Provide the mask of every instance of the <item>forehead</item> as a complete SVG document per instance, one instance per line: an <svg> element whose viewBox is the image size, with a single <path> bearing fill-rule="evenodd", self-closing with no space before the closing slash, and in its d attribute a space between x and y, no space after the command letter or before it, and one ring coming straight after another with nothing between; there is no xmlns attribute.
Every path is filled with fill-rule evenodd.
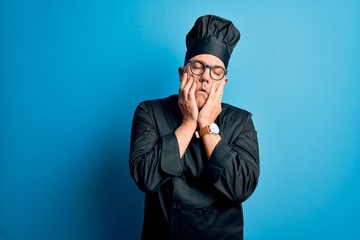
<svg viewBox="0 0 360 240"><path fill-rule="evenodd" d="M191 60L199 60L203 62L208 65L215 66L219 66L224 67L224 63L217 57L213 55L209 54L200 54L191 58Z"/></svg>

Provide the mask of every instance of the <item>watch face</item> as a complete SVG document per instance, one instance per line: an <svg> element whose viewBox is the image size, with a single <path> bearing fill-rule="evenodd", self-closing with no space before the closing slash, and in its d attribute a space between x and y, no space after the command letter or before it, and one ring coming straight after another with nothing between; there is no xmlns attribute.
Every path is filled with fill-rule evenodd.
<svg viewBox="0 0 360 240"><path fill-rule="evenodd" d="M217 134L219 134L219 128L215 123L211 123L209 126L211 132Z"/></svg>

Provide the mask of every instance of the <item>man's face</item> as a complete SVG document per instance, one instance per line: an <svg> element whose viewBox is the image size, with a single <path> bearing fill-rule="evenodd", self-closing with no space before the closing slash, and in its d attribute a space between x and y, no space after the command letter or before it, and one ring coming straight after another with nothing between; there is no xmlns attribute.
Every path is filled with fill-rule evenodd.
<svg viewBox="0 0 360 240"><path fill-rule="evenodd" d="M197 104L199 111L203 107L207 100L208 99L211 88L213 84L216 90L218 86L222 81L226 81L228 80L225 75L221 80L215 81L210 75L210 69L206 68L204 73L200 75L194 75L190 69L190 64L188 63L183 68L179 68L179 74L186 73L190 79L191 75L197 84L195 94ZM202 62L209 66L219 66L225 68L223 62L217 57L213 55L207 54L199 54L190 59L193 60L197 60Z"/></svg>

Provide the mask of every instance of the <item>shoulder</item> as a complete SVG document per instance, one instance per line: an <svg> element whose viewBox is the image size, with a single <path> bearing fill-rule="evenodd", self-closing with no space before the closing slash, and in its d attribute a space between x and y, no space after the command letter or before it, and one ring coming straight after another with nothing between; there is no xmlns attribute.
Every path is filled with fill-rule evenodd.
<svg viewBox="0 0 360 240"><path fill-rule="evenodd" d="M252 114L248 111L244 109L234 106L230 104L224 103L222 103L222 111L221 115L230 117L243 118L248 118L252 116Z"/></svg>
<svg viewBox="0 0 360 240"><path fill-rule="evenodd" d="M139 105L142 106L150 106L148 105L155 106L172 105L175 103L177 104L178 96L179 95L171 95L169 96L164 98L160 98L147 100L142 101Z"/></svg>
<svg viewBox="0 0 360 240"><path fill-rule="evenodd" d="M179 112L178 105L177 100L178 102L178 96L176 95L172 95L165 98L161 98L142 101L137 107L138 111L148 114L151 117L160 121L160 120L168 118L174 118L178 117Z"/></svg>

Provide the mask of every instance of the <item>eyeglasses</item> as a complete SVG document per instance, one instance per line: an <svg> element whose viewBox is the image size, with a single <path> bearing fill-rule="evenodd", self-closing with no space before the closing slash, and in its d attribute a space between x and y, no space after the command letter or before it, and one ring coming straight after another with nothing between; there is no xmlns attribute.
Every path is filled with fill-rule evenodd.
<svg viewBox="0 0 360 240"><path fill-rule="evenodd" d="M190 61L186 62L190 64L190 69L193 74L199 76L203 74L205 72L206 68L209 68L210 70L210 76L213 80L218 81L222 79L227 73L227 70L224 68L220 66L211 66L207 65L203 62L198 60L188 60Z"/></svg>

